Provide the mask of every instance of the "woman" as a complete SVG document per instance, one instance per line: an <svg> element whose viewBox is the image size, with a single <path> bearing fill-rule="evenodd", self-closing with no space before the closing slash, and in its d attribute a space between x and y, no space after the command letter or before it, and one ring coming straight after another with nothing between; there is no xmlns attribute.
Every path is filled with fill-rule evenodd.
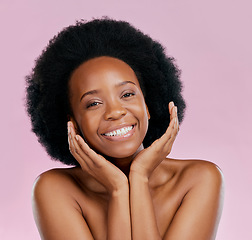
<svg viewBox="0 0 252 240"><path fill-rule="evenodd" d="M181 95L181 83L179 79L179 72L172 58L165 56L162 46L127 23L108 19L99 19L89 22L80 22L63 30L53 39L37 61L32 73L27 78L27 108L32 122L33 130L50 155L64 163L76 167L65 169L54 169L41 174L35 182L33 194L33 208L35 220L42 239L178 239L214 239L220 217L222 207L223 191L222 175L218 167L209 162L196 160L178 160L167 158L178 131L178 122L182 121L185 107L185 103Z"/></svg>

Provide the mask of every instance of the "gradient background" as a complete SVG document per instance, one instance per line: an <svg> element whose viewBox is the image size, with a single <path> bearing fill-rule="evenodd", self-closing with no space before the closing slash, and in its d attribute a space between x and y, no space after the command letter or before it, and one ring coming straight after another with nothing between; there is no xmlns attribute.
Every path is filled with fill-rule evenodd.
<svg viewBox="0 0 252 240"><path fill-rule="evenodd" d="M164 45L168 53L177 59L177 63L182 70L182 80L184 84L184 95L188 105L186 116L173 149L171 156L178 158L192 158L209 160L220 166L224 173L226 182L225 204L217 236L217 240L252 240L251 222L252 210L251 204L252 162L250 151L251 147L251 128L252 116L251 112L252 62L252 16L251 11L252 5L250 0L213 0L209 1L199 0L168 0L164 1L132 0L125 1L115 0L92 0L88 1L74 0L70 1L62 0L28 0L16 1L0 0L0 28L1 108L1 125L3 129L1 133L0 206L0 239L8 239L35 240L40 239L33 219L31 207L31 191L34 180L42 172L53 167L63 167L59 163L51 161L37 141L36 137L30 130L30 123L24 109L25 84L24 76L30 72L35 60L47 44L49 39L64 27L73 23L78 19L83 18L88 20L106 15L116 19L126 20Z"/></svg>

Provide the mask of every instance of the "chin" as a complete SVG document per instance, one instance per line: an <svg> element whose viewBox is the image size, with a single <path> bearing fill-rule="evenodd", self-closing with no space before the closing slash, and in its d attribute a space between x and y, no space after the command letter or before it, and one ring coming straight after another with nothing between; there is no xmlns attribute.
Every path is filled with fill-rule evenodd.
<svg viewBox="0 0 252 240"><path fill-rule="evenodd" d="M134 146L128 145L130 146L120 146L112 148L110 151L104 151L101 153L105 156L108 156L110 158L121 159L128 158L132 158L136 154L143 149L143 145L141 144L136 145Z"/></svg>
<svg viewBox="0 0 252 240"><path fill-rule="evenodd" d="M109 155L104 155L107 156L107 158L114 159L121 159L132 158L135 154L136 152L129 154L114 153L113 153Z"/></svg>

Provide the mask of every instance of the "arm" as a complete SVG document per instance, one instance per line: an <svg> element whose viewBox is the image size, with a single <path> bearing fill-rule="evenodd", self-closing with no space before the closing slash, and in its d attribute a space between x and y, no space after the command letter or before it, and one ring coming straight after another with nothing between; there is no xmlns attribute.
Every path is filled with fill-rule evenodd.
<svg viewBox="0 0 252 240"><path fill-rule="evenodd" d="M156 224L154 211L151 196L149 191L147 179L141 179L138 174L131 174L131 193L132 223L133 236L137 236L137 238L149 239L180 240L214 240L215 238L222 210L224 197L224 185L223 176L220 170L213 163L197 161L198 162L196 168L192 168L183 174L183 178L190 179L190 189L184 198L165 234L162 239L159 234ZM141 231L141 226L143 227Z"/></svg>
<svg viewBox="0 0 252 240"><path fill-rule="evenodd" d="M132 230L132 235L134 240L138 240L142 239L149 240L157 240L161 239L156 220L152 198L150 193L149 184L149 179L151 175L154 170L166 157L170 152L174 141L178 131L178 127L177 110L172 101L169 105L169 109L171 117L169 126L165 134L159 139L154 142L149 148L145 149L138 154L134 160L131 166L129 179L130 183L130 198L131 208Z"/></svg>
<svg viewBox="0 0 252 240"><path fill-rule="evenodd" d="M130 194L132 226L133 239L158 239L171 240L211 240L215 238L216 233L222 209L223 201L223 178L219 169L213 163L202 162L195 167L193 167L181 176L186 181L190 181L190 187L166 232L164 236L161 236L158 230L156 219L148 182L151 175L156 166L164 159L163 155L169 155L172 145L175 139L178 129L176 109L173 108L173 104L170 103L169 107L171 118L170 124L165 134L148 148L140 152L133 162L131 167L130 176Z"/></svg>
<svg viewBox="0 0 252 240"><path fill-rule="evenodd" d="M149 183L147 178L145 178L137 173L130 173L130 198L132 226L132 235L134 240L142 239L149 240L147 239L154 240L160 240L161 238L160 234L158 230L155 214L152 200L149 188Z"/></svg>
<svg viewBox="0 0 252 240"><path fill-rule="evenodd" d="M71 153L80 164L82 169L87 172L92 176L106 188L108 192L109 196L108 208L107 225L108 223L107 232L107 239L111 240L113 239L117 240L119 239L123 240L127 240L131 239L131 225L130 221L129 198L129 191L128 180L125 174L121 170L91 149L89 147L79 135L77 136L74 131L73 125L69 122L69 144Z"/></svg>
<svg viewBox="0 0 252 240"><path fill-rule="evenodd" d="M53 170L51 170L42 174L36 181L34 185L32 197L32 203L34 218L42 240L67 240L71 239L82 240L84 239L89 240L93 239L92 235L85 220L82 215L82 212L78 204L66 190L73 188L73 186L67 177L57 173Z"/></svg>
<svg viewBox="0 0 252 240"><path fill-rule="evenodd" d="M165 240L173 239L176 240L214 240L216 234L223 206L224 192L223 176L221 172L214 164L208 162L198 163L196 168L189 170L184 177L192 180L191 188L185 196L168 229L164 237Z"/></svg>
<svg viewBox="0 0 252 240"><path fill-rule="evenodd" d="M128 186L124 188L126 189L122 189L113 193L110 198L109 200L108 211L108 225L107 223L108 228L107 239L112 240L112 239L116 240L121 239L130 240L131 238L130 214L129 205L129 191Z"/></svg>

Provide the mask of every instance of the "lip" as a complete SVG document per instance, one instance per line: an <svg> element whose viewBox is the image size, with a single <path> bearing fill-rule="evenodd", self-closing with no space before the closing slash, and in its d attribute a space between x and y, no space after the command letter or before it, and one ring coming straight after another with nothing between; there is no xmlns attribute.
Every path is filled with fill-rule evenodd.
<svg viewBox="0 0 252 240"><path fill-rule="evenodd" d="M135 127L136 123L131 123L133 124L129 123L122 123L115 126L111 127L110 127L105 130L101 131L101 135L104 135L106 133L115 131L122 128L133 126L133 128Z"/></svg>
<svg viewBox="0 0 252 240"><path fill-rule="evenodd" d="M134 133L136 128L136 124L123 124L113 128L109 128L107 131L102 134L101 134L104 138L109 140L112 141L116 141L125 140L132 136ZM122 128L129 127L130 127L133 126L133 128L128 132L124 135L120 136L109 136L105 135L105 133L112 132Z"/></svg>

